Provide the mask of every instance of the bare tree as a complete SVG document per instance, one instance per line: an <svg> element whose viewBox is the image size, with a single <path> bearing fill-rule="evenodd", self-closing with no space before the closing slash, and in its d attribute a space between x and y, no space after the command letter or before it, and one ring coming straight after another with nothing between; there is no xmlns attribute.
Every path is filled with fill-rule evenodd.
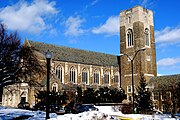
<svg viewBox="0 0 180 120"><path fill-rule="evenodd" d="M33 48L30 48L30 46L27 46L21 45L21 40L18 35L17 32L7 32L3 24L1 24L0 27L0 85L2 89L4 86L11 85L18 82L29 82L30 78L37 76L39 76L43 74L45 69L44 68L44 67L38 59L34 52Z"/></svg>

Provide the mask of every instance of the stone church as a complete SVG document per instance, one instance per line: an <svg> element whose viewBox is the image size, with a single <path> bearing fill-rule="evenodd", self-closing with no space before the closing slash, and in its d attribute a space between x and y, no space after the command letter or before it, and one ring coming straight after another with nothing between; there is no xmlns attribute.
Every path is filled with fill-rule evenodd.
<svg viewBox="0 0 180 120"><path fill-rule="evenodd" d="M155 44L154 31L153 12L147 9L140 6L136 6L132 8L127 10L121 11L120 16L120 56L113 55L95 52L82 50L59 46L27 40L24 42L35 49L40 59L45 62L45 57L44 53L48 50L53 54L53 58L51 60L51 66L50 89L53 90L58 91L62 89L64 85L69 84L81 85L85 89L89 87L97 88L101 86L115 87L118 88L122 87L126 91L127 97L127 101L132 101L132 66L131 62L133 62L133 69L134 85L135 89L138 85L140 76L143 73L148 83L151 78L157 76L156 65L156 51ZM36 88L31 86L26 83L22 83L6 87L3 92L3 96L2 103L5 106L10 106L17 107L17 104L21 101L27 101L33 106L35 102L35 94ZM38 79L42 81L40 84L46 86L46 79ZM146 51L139 51L143 48Z"/></svg>

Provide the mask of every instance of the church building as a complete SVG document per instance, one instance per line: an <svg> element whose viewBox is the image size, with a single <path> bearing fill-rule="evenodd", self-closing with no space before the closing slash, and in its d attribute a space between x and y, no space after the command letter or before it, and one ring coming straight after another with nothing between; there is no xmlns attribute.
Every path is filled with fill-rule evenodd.
<svg viewBox="0 0 180 120"><path fill-rule="evenodd" d="M154 31L153 12L147 9L140 6L136 6L132 8L127 10L121 11L120 16L120 56L95 52L76 49L43 43L27 40L24 42L31 47L35 49L38 56L41 61L46 62L44 53L48 50L53 54L51 61L51 69L50 86L50 90L58 91L62 89L64 85L69 84L74 84L79 85L86 89L86 87L91 87L96 88L104 86L120 88L120 87L124 89L127 95L127 101L131 102L132 96L132 70L133 68L134 87L138 87L140 75L143 74L148 82L151 78L157 76L156 65L156 51L155 44ZM19 84L6 87L3 92L3 97L2 104L5 106L10 106L17 107L17 105L21 100L28 102L33 106L35 102L35 93L36 89L28 85L28 82L23 84ZM41 84L45 86L46 80L40 78L38 79L42 81Z"/></svg>

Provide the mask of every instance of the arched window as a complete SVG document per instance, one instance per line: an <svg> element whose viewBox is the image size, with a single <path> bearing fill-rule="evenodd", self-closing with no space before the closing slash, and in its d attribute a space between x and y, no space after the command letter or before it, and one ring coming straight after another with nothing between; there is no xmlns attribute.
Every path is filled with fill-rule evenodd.
<svg viewBox="0 0 180 120"><path fill-rule="evenodd" d="M71 82L75 83L76 77L76 71L74 67L71 67L70 70L70 82Z"/></svg>
<svg viewBox="0 0 180 120"><path fill-rule="evenodd" d="M145 32L145 44L146 46L150 46L150 42L149 39L150 41L149 36L149 31L146 27Z"/></svg>
<svg viewBox="0 0 180 120"><path fill-rule="evenodd" d="M129 85L127 87L127 93L132 93L132 87L133 86Z"/></svg>
<svg viewBox="0 0 180 120"><path fill-rule="evenodd" d="M127 46L129 47L133 46L133 34L132 29L128 29L127 34Z"/></svg>
<svg viewBox="0 0 180 120"><path fill-rule="evenodd" d="M104 74L104 84L109 84L109 72L107 70Z"/></svg>
<svg viewBox="0 0 180 120"><path fill-rule="evenodd" d="M61 66L57 66L56 69L56 75L57 77L60 81L62 84L62 67Z"/></svg>
<svg viewBox="0 0 180 120"><path fill-rule="evenodd" d="M99 80L100 76L99 77L99 72L100 71L96 70L94 72L94 83L95 83L99 84Z"/></svg>
<svg viewBox="0 0 180 120"><path fill-rule="evenodd" d="M52 91L57 92L58 90L58 84L57 83L53 83L52 87Z"/></svg>
<svg viewBox="0 0 180 120"><path fill-rule="evenodd" d="M131 18L132 17L128 16L128 23L131 23Z"/></svg>
<svg viewBox="0 0 180 120"><path fill-rule="evenodd" d="M119 73L117 71L114 75L114 83L118 83L119 81Z"/></svg>
<svg viewBox="0 0 180 120"><path fill-rule="evenodd" d="M82 82L87 84L88 82L88 72L86 68L85 67L82 71Z"/></svg>

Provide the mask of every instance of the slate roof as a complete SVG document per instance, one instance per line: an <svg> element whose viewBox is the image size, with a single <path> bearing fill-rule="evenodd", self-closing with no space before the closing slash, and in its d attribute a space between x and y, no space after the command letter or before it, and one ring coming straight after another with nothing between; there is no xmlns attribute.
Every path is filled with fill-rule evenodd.
<svg viewBox="0 0 180 120"><path fill-rule="evenodd" d="M178 75L170 75L162 76L152 77L149 82L149 84L153 84L154 86L154 90L164 90L169 89L169 86L172 86L180 82L180 74L176 74Z"/></svg>
<svg viewBox="0 0 180 120"><path fill-rule="evenodd" d="M113 55L107 54L96 52L89 51L77 49L71 48L60 46L55 45L51 44L48 44L40 42L30 41L29 39L28 43L29 41L30 46L39 52L43 54L49 49L52 53L53 55L53 59L59 61L71 62L76 63L87 64L91 65L108 66L113 66L118 67L118 63L117 56Z"/></svg>

